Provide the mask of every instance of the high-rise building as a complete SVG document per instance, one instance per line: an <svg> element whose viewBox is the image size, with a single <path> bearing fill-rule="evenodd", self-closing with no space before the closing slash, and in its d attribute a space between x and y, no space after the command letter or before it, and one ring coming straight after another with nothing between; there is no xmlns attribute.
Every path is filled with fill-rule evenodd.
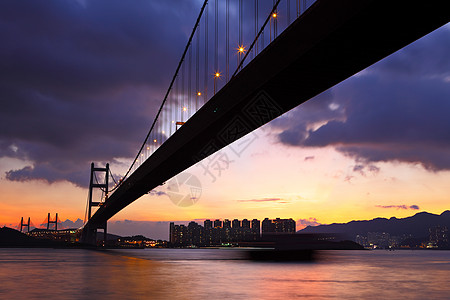
<svg viewBox="0 0 450 300"><path fill-rule="evenodd" d="M250 228L250 221L246 219L243 219L242 222L242 226L240 227L245 228Z"/></svg>
<svg viewBox="0 0 450 300"><path fill-rule="evenodd" d="M169 241L172 245L174 243L175 239L175 235L174 222L170 222L169 231Z"/></svg>
<svg viewBox="0 0 450 300"><path fill-rule="evenodd" d="M232 222L232 228L240 228L241 226L241 221L237 220L239 219L234 219Z"/></svg>
<svg viewBox="0 0 450 300"><path fill-rule="evenodd" d="M175 246L185 246L189 245L188 232L188 228L184 225L174 225L173 222L170 225L170 243Z"/></svg>
<svg viewBox="0 0 450 300"><path fill-rule="evenodd" d="M213 224L211 220L208 219L204 221L204 235L203 244L207 246L212 245L212 226Z"/></svg>
<svg viewBox="0 0 450 300"><path fill-rule="evenodd" d="M262 235L270 233L274 233L275 231L275 227L271 219L265 218L262 222Z"/></svg>
<svg viewBox="0 0 450 300"><path fill-rule="evenodd" d="M223 228L231 228L231 221L227 219L226 218L223 222Z"/></svg>
<svg viewBox="0 0 450 300"><path fill-rule="evenodd" d="M234 219L232 222L231 239L233 242L237 242L242 240L242 234L241 221L237 220L239 219Z"/></svg>
<svg viewBox="0 0 450 300"><path fill-rule="evenodd" d="M254 240L260 237L260 220L254 219L251 222L251 231L253 236L253 240Z"/></svg>
<svg viewBox="0 0 450 300"><path fill-rule="evenodd" d="M208 229L207 230L212 228L212 221L208 219L204 221L204 229Z"/></svg>
<svg viewBox="0 0 450 300"><path fill-rule="evenodd" d="M370 246L376 248L388 248L390 244L389 242L390 238L390 234L385 232L368 232L367 237L367 241Z"/></svg>
<svg viewBox="0 0 450 300"><path fill-rule="evenodd" d="M222 221L218 219L217 218L214 222L214 228L221 228L222 226Z"/></svg>
<svg viewBox="0 0 450 300"><path fill-rule="evenodd" d="M440 248L446 248L449 246L448 235L448 230L446 226L436 226L429 228L429 241L430 245Z"/></svg>
<svg viewBox="0 0 450 300"><path fill-rule="evenodd" d="M227 219L226 218L223 222L222 235L222 241L225 241L223 242L228 243L232 241L232 237L231 230L232 230L231 225L231 221Z"/></svg>
<svg viewBox="0 0 450 300"><path fill-rule="evenodd" d="M252 240L252 235L250 225L250 221L247 219L243 219L242 222L241 231L242 239L243 241L247 241Z"/></svg>
<svg viewBox="0 0 450 300"><path fill-rule="evenodd" d="M277 218L273 220L271 220L267 218L265 218L262 223L262 234L274 234L291 233L295 233L296 231L296 223L292 218L288 219L283 219Z"/></svg>
<svg viewBox="0 0 450 300"><path fill-rule="evenodd" d="M182 225L175 225L172 221L170 224L170 243L176 247L182 247L191 245L200 246L212 246L221 245L227 243L237 243L246 241L259 240L262 229L262 234L275 233L295 233L295 221L292 219L283 219L277 218L273 221L266 218L262 222L254 218L251 222L247 219L240 220L236 219L232 221L225 219L222 221L219 219L212 221L208 219L203 222L204 227L193 221L188 224L188 226Z"/></svg>
<svg viewBox="0 0 450 300"><path fill-rule="evenodd" d="M204 244L204 228L195 222L191 221L188 226L188 233L187 240L188 244L193 245L200 245Z"/></svg>

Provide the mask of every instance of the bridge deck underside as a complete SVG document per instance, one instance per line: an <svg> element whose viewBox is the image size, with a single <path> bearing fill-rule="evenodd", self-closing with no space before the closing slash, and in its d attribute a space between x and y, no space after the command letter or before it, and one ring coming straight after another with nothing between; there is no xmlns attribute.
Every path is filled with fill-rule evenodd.
<svg viewBox="0 0 450 300"><path fill-rule="evenodd" d="M104 205L100 207L87 224L90 228L97 228L122 209L143 195L177 174L248 133L378 61L450 21L447 1L423 1L418 5L408 1L381 1L359 0L335 1L319 0L254 59L176 132L112 194Z"/></svg>

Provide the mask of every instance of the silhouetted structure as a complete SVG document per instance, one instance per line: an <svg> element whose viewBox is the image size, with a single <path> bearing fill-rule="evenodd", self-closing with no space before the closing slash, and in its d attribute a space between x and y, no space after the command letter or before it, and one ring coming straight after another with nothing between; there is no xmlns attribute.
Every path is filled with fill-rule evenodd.
<svg viewBox="0 0 450 300"><path fill-rule="evenodd" d="M88 202L88 223L92 216L92 207L101 207L105 203L108 198L109 180L109 176L110 172L108 162L104 168L95 167L94 163L91 163L90 179L89 183ZM105 243L107 240L107 221L99 223L96 227L92 227L87 226L84 230L83 242L94 244L97 242L97 229L103 229L104 233L103 242ZM94 189L100 189L103 193L102 201L93 201L93 197ZM96 174L99 172L104 174L104 182L100 184Z"/></svg>
<svg viewBox="0 0 450 300"><path fill-rule="evenodd" d="M56 213L55 219L53 222L50 218L50 213L48 213L47 224L47 231L50 230L50 224L55 224L54 229L54 231L57 231L58 229L58 213Z"/></svg>
<svg viewBox="0 0 450 300"><path fill-rule="evenodd" d="M438 248L448 248L449 245L448 240L448 228L445 226L441 226L440 225L429 228L430 235L429 233L429 245L428 243L429 248L435 247Z"/></svg>
<svg viewBox="0 0 450 300"><path fill-rule="evenodd" d="M179 173L281 115L428 33L447 23L449 19L447 3L443 1L424 1L417 5L409 5L401 1L391 1L387 4L372 0L324 1L318 0L314 4L250 62L238 73L219 91L205 102L204 106L183 125L150 156L122 181L108 199L89 220L83 230L83 241L92 242L93 233L100 228L106 229L106 221L134 201ZM205 1L165 98L170 94L170 90L187 52L206 5ZM133 169L135 162L139 162L147 149L145 145L151 132L149 132L135 160L129 170ZM298 89L299 81L304 88ZM258 34L253 43L258 40ZM162 105L158 113L163 110Z"/></svg>
<svg viewBox="0 0 450 300"><path fill-rule="evenodd" d="M28 233L29 236L39 239L44 239L57 241L61 241L65 242L74 243L79 241L79 233L77 229L75 228L64 229L60 230L52 229L43 229L35 228Z"/></svg>
<svg viewBox="0 0 450 300"><path fill-rule="evenodd" d="M291 233L295 233L296 231L296 223L292 218L288 219L283 219L277 218L273 220L271 220L267 218L265 218L262 223L262 235L271 234Z"/></svg>
<svg viewBox="0 0 450 300"><path fill-rule="evenodd" d="M28 222L26 223L23 222L23 217L21 218L20 227L20 232L23 232L24 227L27 227L27 232L31 231L30 230L30 217L28 217Z"/></svg>
<svg viewBox="0 0 450 300"><path fill-rule="evenodd" d="M259 236L260 234L261 223L260 220L254 219L251 222L251 227L252 235L255 236Z"/></svg>
<svg viewBox="0 0 450 300"><path fill-rule="evenodd" d="M180 247L187 246L214 246L226 244L237 244L241 242L249 242L259 240L261 235L260 228L261 221L254 218L251 222L247 219L239 220L235 218L232 222L228 219L222 220L217 219L213 221L207 220L204 221L204 227L192 221L187 226L183 225L175 225L173 221L170 224L170 242L172 246ZM266 218L266 224L270 223L274 230L266 232L272 234L295 233L296 222L292 219L282 219L278 218L274 220L270 220Z"/></svg>

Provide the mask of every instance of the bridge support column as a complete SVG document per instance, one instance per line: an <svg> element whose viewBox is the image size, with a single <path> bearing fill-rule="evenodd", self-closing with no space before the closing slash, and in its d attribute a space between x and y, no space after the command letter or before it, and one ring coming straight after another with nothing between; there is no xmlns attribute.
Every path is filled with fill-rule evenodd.
<svg viewBox="0 0 450 300"><path fill-rule="evenodd" d="M20 232L22 232L23 228L26 227L27 227L27 232L31 231L30 230L30 216L28 219L28 223L24 223L23 220L23 216L21 219L20 228Z"/></svg>
<svg viewBox="0 0 450 300"><path fill-rule="evenodd" d="M48 231L50 228L50 224L55 224L55 229L53 230L57 231L58 219L58 213L56 213L56 216L55 221L51 221L50 218L50 213L48 213L47 229Z"/></svg>
<svg viewBox="0 0 450 300"><path fill-rule="evenodd" d="M104 202L100 201L97 202L93 201L93 192L94 188L98 188L102 190L104 194L105 203L108 197L109 173L109 164L107 163L105 168L96 168L92 162L91 167L88 200L88 224L83 230L81 238L81 242L93 245L97 245L97 229L104 229L103 244L106 245L107 237L107 221L101 225L93 225L89 224L92 214L92 207L98 207L104 204ZM104 183L99 183L97 179L96 172L104 172Z"/></svg>

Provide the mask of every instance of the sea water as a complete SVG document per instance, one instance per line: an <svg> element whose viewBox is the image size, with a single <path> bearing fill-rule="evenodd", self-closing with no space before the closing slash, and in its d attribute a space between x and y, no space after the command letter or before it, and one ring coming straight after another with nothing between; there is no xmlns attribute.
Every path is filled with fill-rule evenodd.
<svg viewBox="0 0 450 300"><path fill-rule="evenodd" d="M366 251L320 251L318 260L311 262L264 262L247 260L246 249L231 248L227 249L140 249L99 251L78 249L0 249L0 299L245 299L439 299L450 299L450 251L405 250L391 251L380 250Z"/></svg>

